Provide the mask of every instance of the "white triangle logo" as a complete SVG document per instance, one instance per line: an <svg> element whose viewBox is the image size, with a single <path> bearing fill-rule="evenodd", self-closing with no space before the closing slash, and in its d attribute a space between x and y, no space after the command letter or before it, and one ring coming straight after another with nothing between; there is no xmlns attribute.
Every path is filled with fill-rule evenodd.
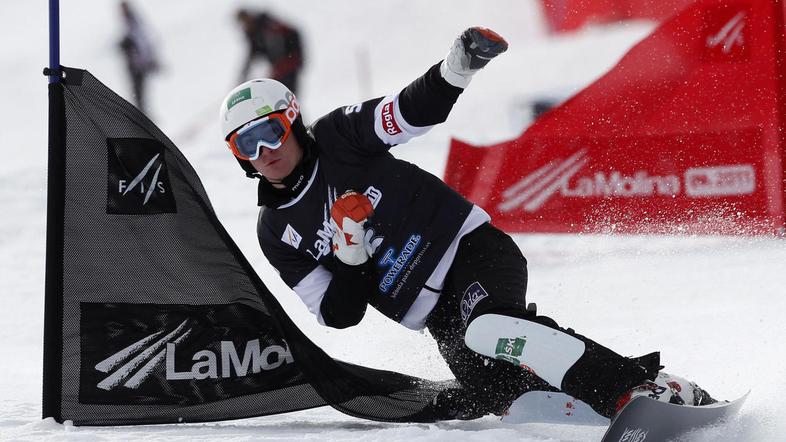
<svg viewBox="0 0 786 442"><path fill-rule="evenodd" d="M281 238L282 242L283 242L297 249L299 247L302 237L291 225L287 224L287 225Z"/></svg>

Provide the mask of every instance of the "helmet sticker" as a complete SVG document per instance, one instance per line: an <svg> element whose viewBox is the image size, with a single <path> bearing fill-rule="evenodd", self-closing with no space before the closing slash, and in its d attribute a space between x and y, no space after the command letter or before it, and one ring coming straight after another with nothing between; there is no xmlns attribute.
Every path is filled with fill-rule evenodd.
<svg viewBox="0 0 786 442"><path fill-rule="evenodd" d="M256 110L256 114L259 116L263 116L273 112L275 111L268 105L266 105Z"/></svg>
<svg viewBox="0 0 786 442"><path fill-rule="evenodd" d="M251 99L251 92L250 88L244 88L231 96L227 102L227 110L231 109L234 106L241 102L246 100Z"/></svg>

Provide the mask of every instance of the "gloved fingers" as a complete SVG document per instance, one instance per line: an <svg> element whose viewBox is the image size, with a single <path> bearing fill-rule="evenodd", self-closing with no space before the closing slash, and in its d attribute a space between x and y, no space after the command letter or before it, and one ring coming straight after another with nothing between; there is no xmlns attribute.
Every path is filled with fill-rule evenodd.
<svg viewBox="0 0 786 442"><path fill-rule="evenodd" d="M460 36L465 51L470 57L469 69L473 70L482 68L487 64L489 60L504 52L508 49L508 44L506 40L498 34L490 29L479 27L472 27L464 31Z"/></svg>
<svg viewBox="0 0 786 442"><path fill-rule="evenodd" d="M373 214L373 207L369 199L365 195L352 191L348 191L336 200L331 209L331 216L339 227L342 228L342 219L349 218L357 222L364 221Z"/></svg>

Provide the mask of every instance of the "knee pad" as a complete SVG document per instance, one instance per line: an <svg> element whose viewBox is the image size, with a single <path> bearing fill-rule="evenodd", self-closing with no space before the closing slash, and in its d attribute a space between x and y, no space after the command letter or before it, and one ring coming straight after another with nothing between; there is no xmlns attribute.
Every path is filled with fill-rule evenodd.
<svg viewBox="0 0 786 442"><path fill-rule="evenodd" d="M583 341L560 330L538 323L543 321L541 317L529 319L497 314L484 314L477 317L469 324L465 333L465 343L471 350L488 357L504 360L531 371L554 387L560 388L565 375L584 353L586 347Z"/></svg>

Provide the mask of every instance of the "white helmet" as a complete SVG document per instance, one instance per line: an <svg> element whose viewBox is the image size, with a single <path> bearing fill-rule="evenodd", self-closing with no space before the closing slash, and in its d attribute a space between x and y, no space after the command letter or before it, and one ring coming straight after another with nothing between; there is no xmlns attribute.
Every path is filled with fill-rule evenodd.
<svg viewBox="0 0 786 442"><path fill-rule="evenodd" d="M301 112L295 96L288 88L278 81L271 79L254 79L241 84L229 92L222 102L220 110L220 118L222 129L222 134L225 140L236 130L251 121L277 111L285 110L286 116L291 124Z"/></svg>

